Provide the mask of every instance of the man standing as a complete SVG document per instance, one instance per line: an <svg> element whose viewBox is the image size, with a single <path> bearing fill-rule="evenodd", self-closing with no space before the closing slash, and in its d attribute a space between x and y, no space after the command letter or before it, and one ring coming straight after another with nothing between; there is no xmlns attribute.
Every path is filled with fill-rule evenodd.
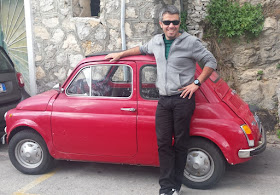
<svg viewBox="0 0 280 195"><path fill-rule="evenodd" d="M214 57L201 43L199 39L185 32L179 32L180 22L180 17L178 9L172 5L168 5L162 9L159 15L159 23L164 33L156 35L147 43L141 47L137 47L117 53L108 54L105 58L112 61L116 61L123 57L132 55L147 54L154 54L157 65L157 80L156 84L159 91L160 97L158 103L156 114L156 130L158 149L160 164L160 176L159 180L160 188L159 195L177 195L180 189L182 182L184 168L186 163L187 153L187 144L189 137L189 128L192 115L195 108L195 102L194 93L200 86L211 74L217 65ZM197 62L203 63L204 67L202 72L196 80L194 76ZM174 135L174 143L171 141Z"/></svg>

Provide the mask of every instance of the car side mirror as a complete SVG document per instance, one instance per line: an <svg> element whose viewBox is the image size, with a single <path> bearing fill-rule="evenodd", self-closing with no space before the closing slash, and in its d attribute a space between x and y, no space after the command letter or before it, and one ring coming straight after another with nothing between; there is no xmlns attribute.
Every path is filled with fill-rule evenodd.
<svg viewBox="0 0 280 195"><path fill-rule="evenodd" d="M56 84L53 88L55 90L59 92L60 93L62 93L64 89L62 88L60 83Z"/></svg>

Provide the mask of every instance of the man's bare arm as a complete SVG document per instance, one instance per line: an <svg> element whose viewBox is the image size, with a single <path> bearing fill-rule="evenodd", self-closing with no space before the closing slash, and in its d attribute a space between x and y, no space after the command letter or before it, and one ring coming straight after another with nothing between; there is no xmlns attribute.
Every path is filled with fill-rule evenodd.
<svg viewBox="0 0 280 195"><path fill-rule="evenodd" d="M185 98L187 95L189 99L190 99L195 91L199 88L199 86L194 84L194 83L191 84L180 89L178 90L181 91L182 91L181 96L181 97ZM201 73L197 79L199 80L201 84L205 81L206 81L209 76L211 75L214 70L215 69L205 66L203 69L202 73Z"/></svg>
<svg viewBox="0 0 280 195"><path fill-rule="evenodd" d="M128 56L136 55L140 55L141 54L140 47L138 46L121 52L115 53L111 53L105 56L105 59L111 59L110 62L118 61L121 58Z"/></svg>
<svg viewBox="0 0 280 195"><path fill-rule="evenodd" d="M197 79L201 82L199 83L202 83L208 79L214 70L213 68L205 66L203 69L202 73L201 73Z"/></svg>

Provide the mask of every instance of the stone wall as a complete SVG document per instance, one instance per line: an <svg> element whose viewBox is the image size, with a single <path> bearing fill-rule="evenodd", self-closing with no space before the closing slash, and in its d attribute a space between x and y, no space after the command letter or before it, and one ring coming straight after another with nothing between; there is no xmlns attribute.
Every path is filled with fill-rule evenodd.
<svg viewBox="0 0 280 195"><path fill-rule="evenodd" d="M58 82L62 83L81 59L88 55L96 52L105 51L121 50L122 45L120 25L121 17L121 0L112 1L114 0L100 0L100 17L73 17L79 15L81 11L73 9L79 3L80 9L85 1L77 0L39 0L41 1L31 0L32 9L34 40L34 47L35 61L37 72L37 82L38 94L51 88ZM127 49L142 44L150 39L152 35L161 32L158 23L158 10L166 4L173 4L180 7L180 0L127 0L126 5L125 28Z"/></svg>
<svg viewBox="0 0 280 195"><path fill-rule="evenodd" d="M72 2L72 6L73 16L76 17L90 17L92 16L91 11L91 0L73 0Z"/></svg>
<svg viewBox="0 0 280 195"><path fill-rule="evenodd" d="M187 21L186 21L188 29L188 33L195 35L201 39L203 38L203 27L201 24L205 18L207 14L206 13L206 6L209 4L210 0L184 0L183 2L184 10L186 10L188 14Z"/></svg>
<svg viewBox="0 0 280 195"><path fill-rule="evenodd" d="M261 36L254 40L249 42L243 38L239 43L224 44L226 43L220 45L222 53L224 57L225 64L232 70L233 74L232 82L233 82L240 95L248 104L256 106L259 114L263 121L264 126L268 130L279 129L279 109L280 111L279 102L280 98L279 94L280 72L280 14L280 0L251 0L250 2L253 4L261 3L264 9L265 19L263 32L262 32ZM246 1L242 0L241 3Z"/></svg>
<svg viewBox="0 0 280 195"><path fill-rule="evenodd" d="M279 95L277 92L279 88L280 78L280 25L280 1L274 0L259 1L255 0L251 3L261 3L264 8L266 17L263 31L260 37L252 42L246 43L245 40L240 44L233 44L233 52L227 60L231 61L236 72L234 80L239 90L241 97L250 104L256 105L261 109L267 110L267 112L264 116L269 124L267 124L267 129L272 130L277 123L279 104ZM263 76L258 74L263 71Z"/></svg>
<svg viewBox="0 0 280 195"><path fill-rule="evenodd" d="M266 129L269 130L273 130L278 127L278 121L280 110L279 104L280 96L280 35L280 0L239 0L241 5L245 2L249 2L255 5L259 3L263 6L265 18L264 28L260 37L250 42L242 37L240 41L224 40L220 43L216 42L209 42L208 46L214 49L212 51L220 61L219 66L218 66L220 73L230 86L235 89L238 93L248 104L252 105L260 116ZM206 15L206 9L203 7L208 4L210 0L195 0L188 4L188 24L189 32L202 37L203 32L202 23Z"/></svg>
<svg viewBox="0 0 280 195"><path fill-rule="evenodd" d="M32 4L35 55L36 61L38 93L48 90L58 82L62 83L79 61L87 55L95 52L119 50L122 48L121 41L120 21L121 9L121 0L100 0L100 17L73 17L73 5L77 0L43 0L38 1L32 0ZM279 0L240 0L240 3L249 2L253 4L261 3L265 10L265 22L263 32L259 38L253 41L242 40L237 43L230 41L223 42L216 45L220 51L215 53L222 60L222 64L219 64L220 73L232 88L236 89L240 96L248 103L256 106L259 110L263 110L263 118L268 121L267 129L272 130L277 122L277 113L280 113L280 107L278 108L280 97L279 87L280 65L280 42L279 38L280 30L280 4ZM211 0L136 0L126 0L126 19L125 26L127 49L142 44L150 39L152 35L161 32L158 23L157 14L159 9L166 4L173 4L188 11L188 18L187 22L189 33L196 35L201 38L203 37L203 26L201 25L206 15L206 6ZM258 75L259 70L263 72L263 75ZM208 44L209 48L214 45Z"/></svg>

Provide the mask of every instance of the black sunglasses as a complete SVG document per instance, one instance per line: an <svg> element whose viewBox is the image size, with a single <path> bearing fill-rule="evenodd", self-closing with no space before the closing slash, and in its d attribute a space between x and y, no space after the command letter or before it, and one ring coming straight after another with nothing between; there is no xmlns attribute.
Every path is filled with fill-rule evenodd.
<svg viewBox="0 0 280 195"><path fill-rule="evenodd" d="M178 20L171 21L167 20L166 21L162 21L163 24L166 25L171 25L169 24L173 23L173 25L177 25L181 22Z"/></svg>

